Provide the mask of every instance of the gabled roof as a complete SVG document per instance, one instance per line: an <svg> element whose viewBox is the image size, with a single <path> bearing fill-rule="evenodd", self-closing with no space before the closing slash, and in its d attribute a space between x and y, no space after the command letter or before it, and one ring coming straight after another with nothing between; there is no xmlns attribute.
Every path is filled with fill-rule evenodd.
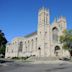
<svg viewBox="0 0 72 72"><path fill-rule="evenodd" d="M37 35L37 31L35 32L34 32L23 37L27 38L32 36Z"/></svg>

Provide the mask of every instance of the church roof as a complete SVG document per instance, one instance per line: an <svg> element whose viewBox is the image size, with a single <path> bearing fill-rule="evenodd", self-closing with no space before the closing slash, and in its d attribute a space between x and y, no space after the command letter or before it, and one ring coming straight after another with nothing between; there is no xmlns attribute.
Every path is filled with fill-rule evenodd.
<svg viewBox="0 0 72 72"><path fill-rule="evenodd" d="M32 36L37 35L37 31L35 32L34 32L23 37L27 38Z"/></svg>

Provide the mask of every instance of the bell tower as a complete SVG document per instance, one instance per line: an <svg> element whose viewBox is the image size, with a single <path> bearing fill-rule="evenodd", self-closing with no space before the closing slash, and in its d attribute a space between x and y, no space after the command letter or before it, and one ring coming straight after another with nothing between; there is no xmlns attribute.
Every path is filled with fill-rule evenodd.
<svg viewBox="0 0 72 72"><path fill-rule="evenodd" d="M45 49L47 48L46 43L47 45L47 41L49 37L47 37L49 33L49 30L48 30L50 26L50 21L49 10L43 7L39 10L38 15L38 46L40 53L39 51L40 55L39 53L40 56L45 56L46 55L45 52L46 54ZM46 41L46 39L47 39L47 40Z"/></svg>

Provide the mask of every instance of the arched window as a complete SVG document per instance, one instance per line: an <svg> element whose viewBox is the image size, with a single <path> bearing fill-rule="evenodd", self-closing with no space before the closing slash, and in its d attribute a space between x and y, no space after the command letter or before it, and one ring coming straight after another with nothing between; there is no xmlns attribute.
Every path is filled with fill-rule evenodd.
<svg viewBox="0 0 72 72"><path fill-rule="evenodd" d="M25 40L25 50L27 53L27 42Z"/></svg>
<svg viewBox="0 0 72 72"><path fill-rule="evenodd" d="M20 42L19 45L19 52L22 52L23 44L23 42Z"/></svg>
<svg viewBox="0 0 72 72"><path fill-rule="evenodd" d="M36 51L37 49L37 37L36 39Z"/></svg>
<svg viewBox="0 0 72 72"><path fill-rule="evenodd" d="M58 42L58 30L55 26L52 30L52 36L53 42Z"/></svg>
<svg viewBox="0 0 72 72"><path fill-rule="evenodd" d="M32 52L33 50L33 39L31 40L32 42Z"/></svg>
<svg viewBox="0 0 72 72"><path fill-rule="evenodd" d="M29 39L28 42L28 49L30 45Z"/></svg>

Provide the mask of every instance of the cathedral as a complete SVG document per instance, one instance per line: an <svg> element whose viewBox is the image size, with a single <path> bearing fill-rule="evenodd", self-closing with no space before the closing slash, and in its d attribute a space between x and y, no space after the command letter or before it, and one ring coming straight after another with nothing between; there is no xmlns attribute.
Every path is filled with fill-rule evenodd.
<svg viewBox="0 0 72 72"><path fill-rule="evenodd" d="M50 24L50 14L49 10L43 7L40 9L39 8L38 15L38 22L37 31L34 32L23 37L24 36L20 37L17 37L12 40L12 42L7 44L6 47L5 58L20 57L32 56L41 57L56 57L69 56L69 55L68 51L63 50L62 45L59 40L61 35L63 35L63 31L66 30L67 26L66 18L61 16L57 19L53 19L55 20L51 23L53 24Z"/></svg>

